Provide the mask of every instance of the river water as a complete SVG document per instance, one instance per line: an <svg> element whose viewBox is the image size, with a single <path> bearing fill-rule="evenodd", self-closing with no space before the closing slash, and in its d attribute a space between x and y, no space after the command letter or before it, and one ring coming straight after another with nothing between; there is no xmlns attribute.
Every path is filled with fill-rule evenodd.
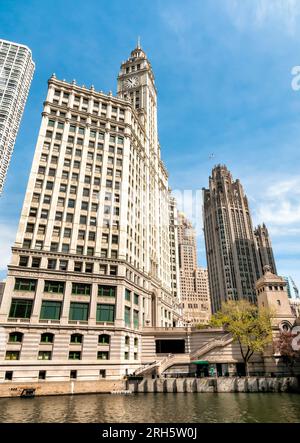
<svg viewBox="0 0 300 443"><path fill-rule="evenodd" d="M132 422L151 423L170 423L174 422L189 423L236 422L250 423L255 422L295 422L300 422L300 394L282 394L268 393L258 394L254 393L248 394L241 393L237 394L177 393L149 393L147 394L115 395L106 394L63 396L39 397L32 399L22 399L16 398L0 399L0 422L67 422L126 423Z"/></svg>

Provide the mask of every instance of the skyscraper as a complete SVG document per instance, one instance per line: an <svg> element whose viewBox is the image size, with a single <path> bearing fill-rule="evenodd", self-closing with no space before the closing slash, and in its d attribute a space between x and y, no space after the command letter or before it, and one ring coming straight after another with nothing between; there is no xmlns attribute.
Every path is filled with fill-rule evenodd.
<svg viewBox="0 0 300 443"><path fill-rule="evenodd" d="M1 349L0 358L30 359L33 364L26 367L28 379L36 377L40 369L56 379L67 380L71 377L96 379L100 376L114 377L123 375L139 366L141 357L141 329L145 326L172 326L178 322L177 302L171 287L170 266L169 201L168 175L161 159L157 133L157 98L152 68L143 50L138 46L121 66L118 78L118 95L106 94L57 79L54 74L50 80L32 167L9 271L0 314L1 321L9 334L17 329L23 336L21 349ZM16 378L24 376L19 366L15 374Z"/></svg>
<svg viewBox="0 0 300 443"><path fill-rule="evenodd" d="M268 230L265 224L261 224L254 231L254 233L259 254L262 270L266 266L270 266L271 270L273 274L277 275L277 273L275 261L272 247L271 240L269 235Z"/></svg>
<svg viewBox="0 0 300 443"><path fill-rule="evenodd" d="M231 174L225 165L218 165L212 170L212 175L209 179L209 189L203 189L203 209L204 229L210 289L213 313L221 308L221 301L245 299L256 303L255 283L262 274L262 270L256 245L252 224L251 216L247 198L244 193L243 188L239 180L234 181Z"/></svg>
<svg viewBox="0 0 300 443"><path fill-rule="evenodd" d="M30 49L26 46L0 39L0 196L2 192L6 175L16 139L20 123L29 91L35 67Z"/></svg>
<svg viewBox="0 0 300 443"><path fill-rule="evenodd" d="M179 257L180 285L183 314L183 320L185 323L188 321L193 324L205 324L209 322L211 312L210 307L210 302L207 270L197 266L197 255L196 234L191 223L182 212L178 214L178 243Z"/></svg>

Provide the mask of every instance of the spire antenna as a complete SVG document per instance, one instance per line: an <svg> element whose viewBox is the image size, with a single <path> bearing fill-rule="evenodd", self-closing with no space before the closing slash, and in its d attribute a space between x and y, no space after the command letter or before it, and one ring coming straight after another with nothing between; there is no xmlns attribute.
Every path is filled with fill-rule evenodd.
<svg viewBox="0 0 300 443"><path fill-rule="evenodd" d="M141 49L140 42L140 36L138 36L137 48L140 49Z"/></svg>

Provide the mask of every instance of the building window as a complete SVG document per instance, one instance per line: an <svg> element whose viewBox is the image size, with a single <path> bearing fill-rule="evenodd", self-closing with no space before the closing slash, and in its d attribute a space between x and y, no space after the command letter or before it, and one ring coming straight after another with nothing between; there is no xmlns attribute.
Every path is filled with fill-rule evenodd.
<svg viewBox="0 0 300 443"><path fill-rule="evenodd" d="M41 319L59 320L60 319L61 309L61 302L53 301L43 301L42 304L40 318Z"/></svg>
<svg viewBox="0 0 300 443"><path fill-rule="evenodd" d="M104 304L97 304L97 308L96 321L99 322L108 322L113 323L115 318L115 307L114 305Z"/></svg>
<svg viewBox="0 0 300 443"><path fill-rule="evenodd" d="M115 276L117 275L117 266L111 265L110 268L110 275Z"/></svg>
<svg viewBox="0 0 300 443"><path fill-rule="evenodd" d="M125 345L128 346L130 345L130 337L129 336L125 336Z"/></svg>
<svg viewBox="0 0 300 443"><path fill-rule="evenodd" d="M81 352L79 351L70 351L69 354L69 359L74 360L81 360ZM77 377L73 377L71 378L75 378Z"/></svg>
<svg viewBox="0 0 300 443"><path fill-rule="evenodd" d="M41 338L40 342L43 343L53 343L54 339L54 334L50 333L43 333L42 335L41 333Z"/></svg>
<svg viewBox="0 0 300 443"><path fill-rule="evenodd" d="M107 351L98 351L97 354L97 359L102 360L108 360L109 358L109 352Z"/></svg>
<svg viewBox="0 0 300 443"><path fill-rule="evenodd" d="M131 292L127 289L125 289L125 300L130 302L131 300Z"/></svg>
<svg viewBox="0 0 300 443"><path fill-rule="evenodd" d="M125 325L126 326L130 327L131 323L131 321L130 317L131 311L129 307L125 307L124 315Z"/></svg>
<svg viewBox="0 0 300 443"><path fill-rule="evenodd" d="M59 270L62 271L66 271L68 266L68 261L66 260L60 260L59 265Z"/></svg>
<svg viewBox="0 0 300 443"><path fill-rule="evenodd" d="M129 360L129 352L126 351L124 354L124 358L125 360Z"/></svg>
<svg viewBox="0 0 300 443"><path fill-rule="evenodd" d="M39 351L38 356L38 360L51 360L52 358L52 352L50 351Z"/></svg>
<svg viewBox="0 0 300 443"><path fill-rule="evenodd" d="M134 339L134 346L137 347L138 345L138 339L136 336Z"/></svg>
<svg viewBox="0 0 300 443"><path fill-rule="evenodd" d="M20 356L20 351L6 351L5 360L19 360Z"/></svg>
<svg viewBox="0 0 300 443"><path fill-rule="evenodd" d="M70 343L81 344L83 340L83 335L81 334L72 334L70 338Z"/></svg>
<svg viewBox="0 0 300 443"><path fill-rule="evenodd" d="M77 295L90 295L91 293L91 286L90 284L76 283L72 283L72 294Z"/></svg>
<svg viewBox="0 0 300 443"><path fill-rule="evenodd" d="M76 379L77 377L77 371L75 370L71 370L70 373L70 379Z"/></svg>
<svg viewBox="0 0 300 443"><path fill-rule="evenodd" d="M69 319L69 320L82 321L87 321L88 319L89 304L87 303L81 303L71 302L70 306Z"/></svg>
<svg viewBox="0 0 300 443"><path fill-rule="evenodd" d="M86 263L85 266L85 272L88 273L93 273L93 263Z"/></svg>
<svg viewBox="0 0 300 443"><path fill-rule="evenodd" d="M36 280L26 279L22 279L16 278L14 290L23 291L35 291L37 282Z"/></svg>
<svg viewBox="0 0 300 443"><path fill-rule="evenodd" d="M47 268L50 269L54 270L56 269L56 265L57 261L56 259L48 259L48 264Z"/></svg>
<svg viewBox="0 0 300 443"><path fill-rule="evenodd" d="M13 378L13 371L6 371L5 374L5 380L11 381Z"/></svg>
<svg viewBox="0 0 300 443"><path fill-rule="evenodd" d="M134 304L138 305L139 303L139 295L138 294L134 294Z"/></svg>
<svg viewBox="0 0 300 443"><path fill-rule="evenodd" d="M13 332L9 334L9 342L12 343L21 343L23 340L23 333L17 332Z"/></svg>
<svg viewBox="0 0 300 443"><path fill-rule="evenodd" d="M81 262L75 262L74 265L74 271L77 272L82 272L82 267L83 263Z"/></svg>
<svg viewBox="0 0 300 443"><path fill-rule="evenodd" d="M34 268L39 268L41 263L41 258L39 257L34 257L33 256L32 261L31 267Z"/></svg>
<svg viewBox="0 0 300 443"><path fill-rule="evenodd" d="M100 378L106 378L106 370L103 370L103 369L99 371Z"/></svg>
<svg viewBox="0 0 300 443"><path fill-rule="evenodd" d="M20 256L19 261L19 266L24 266L24 267L28 266L29 257L27 256Z"/></svg>
<svg viewBox="0 0 300 443"><path fill-rule="evenodd" d="M98 296L116 297L116 287L112 286L110 286L98 285Z"/></svg>
<svg viewBox="0 0 300 443"><path fill-rule="evenodd" d="M134 360L137 360L138 358L138 354L136 351L134 354Z"/></svg>
<svg viewBox="0 0 300 443"><path fill-rule="evenodd" d="M106 334L101 334L103 335L99 335L98 340L98 344L103 345L109 345L110 343L110 336Z"/></svg>
<svg viewBox="0 0 300 443"><path fill-rule="evenodd" d="M32 300L17 299L13 299L12 302L9 315L10 318L25 318L29 319L31 315L33 302Z"/></svg>
<svg viewBox="0 0 300 443"><path fill-rule="evenodd" d="M65 283L60 281L45 281L44 292L57 293L64 293L64 289Z"/></svg>
<svg viewBox="0 0 300 443"><path fill-rule="evenodd" d="M40 370L39 372L38 379L41 380L45 380L46 378L46 371L44 370Z"/></svg>
<svg viewBox="0 0 300 443"><path fill-rule="evenodd" d="M139 326L139 312L135 310L134 309L133 316L134 327L136 330Z"/></svg>

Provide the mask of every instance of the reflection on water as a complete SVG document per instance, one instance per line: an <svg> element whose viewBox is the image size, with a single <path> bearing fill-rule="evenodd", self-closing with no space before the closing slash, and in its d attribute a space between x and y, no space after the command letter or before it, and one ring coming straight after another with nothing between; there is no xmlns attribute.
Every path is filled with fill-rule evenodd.
<svg viewBox="0 0 300 443"><path fill-rule="evenodd" d="M100 423L113 422L169 423L176 422L186 423L225 422L300 422L300 394L206 394L200 393L196 394L164 393L149 394L115 395L104 394L48 397L37 397L33 399L0 399L0 422L96 422Z"/></svg>

